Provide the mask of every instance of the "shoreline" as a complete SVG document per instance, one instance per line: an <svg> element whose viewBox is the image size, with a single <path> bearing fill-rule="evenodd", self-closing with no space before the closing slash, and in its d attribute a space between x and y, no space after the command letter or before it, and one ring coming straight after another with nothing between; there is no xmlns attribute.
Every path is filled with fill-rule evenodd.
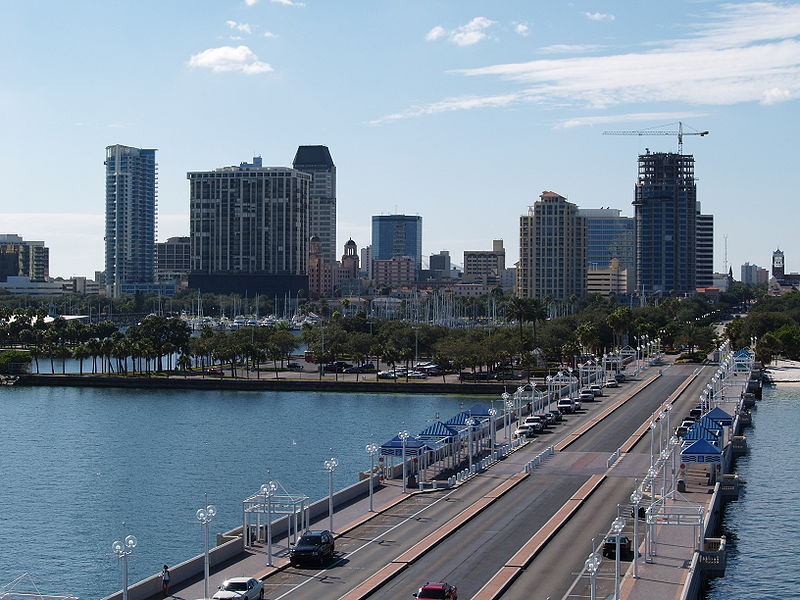
<svg viewBox="0 0 800 600"><path fill-rule="evenodd" d="M800 383L800 361L796 361L783 359L776 359L774 363L764 368L764 372L771 384L795 384Z"/></svg>
<svg viewBox="0 0 800 600"><path fill-rule="evenodd" d="M184 378L178 377L114 377L91 375L76 375L31 374L21 376L16 384L23 386L82 387L160 389L223 390L260 392L265 391L355 392L472 395L488 395L497 396L506 391L513 393L522 382L496 383L442 383L411 381L337 381L329 380L265 379Z"/></svg>

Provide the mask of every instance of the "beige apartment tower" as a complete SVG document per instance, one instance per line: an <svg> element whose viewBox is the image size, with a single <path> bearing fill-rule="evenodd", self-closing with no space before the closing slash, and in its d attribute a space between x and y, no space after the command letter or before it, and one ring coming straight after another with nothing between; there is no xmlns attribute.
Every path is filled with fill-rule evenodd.
<svg viewBox="0 0 800 600"><path fill-rule="evenodd" d="M522 298L549 297L559 300L567 300L571 295L582 296L586 294L586 227L585 218L579 215L577 206L559 194L544 190L539 200L529 207L528 214L520 216L520 259L517 272L517 295Z"/></svg>

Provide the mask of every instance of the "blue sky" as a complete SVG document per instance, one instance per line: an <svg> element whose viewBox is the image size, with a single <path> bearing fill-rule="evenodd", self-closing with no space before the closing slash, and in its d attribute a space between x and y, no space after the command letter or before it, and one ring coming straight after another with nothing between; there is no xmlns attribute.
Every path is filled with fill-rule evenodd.
<svg viewBox="0 0 800 600"><path fill-rule="evenodd" d="M159 239L188 233L188 189L185 172L236 164L259 153L268 165L289 165L299 144L328 144L338 168L338 246L352 236L360 247L369 242L370 215L398 212L423 216L423 253L448 250L458 264L465 249L491 249L491 239L504 238L509 264L518 258L518 219L545 189L557 192L583 208L613 207L630 216L638 152L676 150L672 137L614 137L601 135L605 129L643 129L682 121L710 136L685 138L685 151L695 155L699 201L715 218L715 270L723 269L724 235L735 276L744 261L767 266L776 246L786 251L787 269L800 271L795 174L800 122L800 4L793 2L577 2L445 0L140 0L136 2L40 0L5 4L0 50L0 124L5 142L0 148L5 183L0 203L0 231L47 242L51 249L51 276L89 275L103 267L104 147L115 143L159 149Z"/></svg>

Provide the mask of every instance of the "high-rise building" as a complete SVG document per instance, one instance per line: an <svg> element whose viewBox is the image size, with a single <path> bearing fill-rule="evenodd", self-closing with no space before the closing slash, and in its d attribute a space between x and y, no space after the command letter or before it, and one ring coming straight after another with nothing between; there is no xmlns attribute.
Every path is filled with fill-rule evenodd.
<svg viewBox="0 0 800 600"><path fill-rule="evenodd" d="M773 252L772 259L772 277L773 277L779 280L783 280L785 276L785 257L783 251L779 249Z"/></svg>
<svg viewBox="0 0 800 600"><path fill-rule="evenodd" d="M9 277L27 277L33 282L47 282L49 275L49 249L45 246L43 241L26 241L17 234L0 234L0 281L5 281Z"/></svg>
<svg viewBox="0 0 800 600"><path fill-rule="evenodd" d="M637 270L636 280L637 290L646 295L657 294L661 295L694 293L696 286L696 191L693 156L673 153L648 153L638 156L638 179L635 187L636 253Z"/></svg>
<svg viewBox="0 0 800 600"><path fill-rule="evenodd" d="M156 266L156 278L158 281L181 280L185 280L187 277L191 268L190 253L190 237L171 237L165 242L156 243L156 253L157 257Z"/></svg>
<svg viewBox="0 0 800 600"><path fill-rule="evenodd" d="M117 145L106 147L105 277L107 294L117 297L122 293L130 293L147 288L155 279L155 259L157 177L156 150Z"/></svg>
<svg viewBox="0 0 800 600"><path fill-rule="evenodd" d="M336 178L336 169L328 147L321 145L299 146L293 162L294 169L310 174L312 178L309 190L309 236L316 236L320 242L322 254L327 261L333 264L336 260Z"/></svg>
<svg viewBox="0 0 800 600"><path fill-rule="evenodd" d="M309 249L308 216L310 175L288 167L264 167L259 156L253 162L201 172L190 172L186 175L190 183L190 222L191 268L188 287L216 293L240 293L295 294L301 290L308 292L307 262Z"/></svg>
<svg viewBox="0 0 800 600"><path fill-rule="evenodd" d="M372 217L372 260L388 260L409 257L415 262L417 272L421 269L422 247L422 216L398 215L378 215Z"/></svg>
<svg viewBox="0 0 800 600"><path fill-rule="evenodd" d="M553 192L545 191L540 196L540 200L529 208L528 214L520 217L520 259L517 270L517 296L525 298L550 296L555 299L565 300L573 295L581 296L586 294L586 228L585 219L579 215L577 206L567 201L565 197Z"/></svg>
<svg viewBox="0 0 800 600"><path fill-rule="evenodd" d="M598 209L579 209L578 214L586 219L587 233L587 270L596 272L608 270L612 260L616 259L620 270L627 271L626 285L628 289L622 293L632 292L634 288L634 278L636 259L636 251L635 222L633 218L622 216L619 209L602 208Z"/></svg>
<svg viewBox="0 0 800 600"><path fill-rule="evenodd" d="M463 282L468 283L477 282L475 283L494 284L499 285L505 265L505 250L503 246L503 240L493 240L493 246L492 250L473 251L464 251L464 265Z"/></svg>
<svg viewBox="0 0 800 600"><path fill-rule="evenodd" d="M713 215L707 214L701 214L701 208L698 201L696 216L696 282L695 284L697 288L704 288L712 286L714 280L713 257L714 235L714 219Z"/></svg>
<svg viewBox="0 0 800 600"><path fill-rule="evenodd" d="M360 264L361 272L367 280L372 279L372 248L370 244L361 248L360 253Z"/></svg>

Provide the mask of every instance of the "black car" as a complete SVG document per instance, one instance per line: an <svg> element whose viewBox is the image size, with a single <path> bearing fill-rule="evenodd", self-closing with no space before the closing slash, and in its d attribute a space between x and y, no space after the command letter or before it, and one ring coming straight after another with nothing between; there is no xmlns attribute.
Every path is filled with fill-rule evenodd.
<svg viewBox="0 0 800 600"><path fill-rule="evenodd" d="M622 383L626 381L628 379L625 375L621 373L617 373L614 377L615 379L618 383Z"/></svg>
<svg viewBox="0 0 800 600"><path fill-rule="evenodd" d="M563 420L563 416L560 410L556 409L553 409L548 412L553 416L553 421L556 423L560 422Z"/></svg>
<svg viewBox="0 0 800 600"><path fill-rule="evenodd" d="M612 534L607 537L602 548L602 554L606 557L615 557L616 555L617 536ZM620 558L628 555L632 553L632 544L631 539L624 535L620 535L619 539L620 549Z"/></svg>
<svg viewBox="0 0 800 600"><path fill-rule="evenodd" d="M337 362L329 363L324 365L323 370L325 372L342 373L346 371L346 369L351 368L353 365L344 361L335 361Z"/></svg>
<svg viewBox="0 0 800 600"><path fill-rule="evenodd" d="M291 566L297 566L304 563L310 564L323 565L332 560L334 554L335 546L333 534L328 530L310 530L303 534L300 539L295 545L291 547L289 557Z"/></svg>

